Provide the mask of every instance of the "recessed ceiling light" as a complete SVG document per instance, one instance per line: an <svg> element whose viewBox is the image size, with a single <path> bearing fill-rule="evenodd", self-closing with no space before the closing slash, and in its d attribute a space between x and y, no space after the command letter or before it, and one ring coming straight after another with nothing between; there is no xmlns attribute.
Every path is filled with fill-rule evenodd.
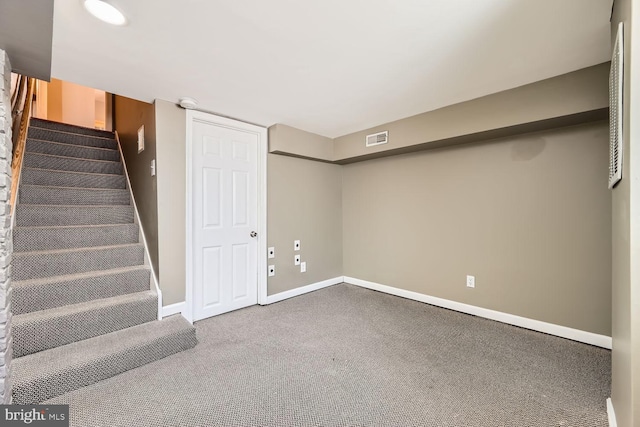
<svg viewBox="0 0 640 427"><path fill-rule="evenodd" d="M97 18L107 23L114 25L121 26L126 24L126 19L122 12L120 12L117 8L103 0L84 0L84 5L87 11Z"/></svg>

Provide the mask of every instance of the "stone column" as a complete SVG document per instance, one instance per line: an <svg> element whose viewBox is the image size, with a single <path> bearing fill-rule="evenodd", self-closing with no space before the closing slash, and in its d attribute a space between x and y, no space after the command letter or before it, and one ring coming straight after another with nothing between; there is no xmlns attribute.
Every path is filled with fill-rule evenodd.
<svg viewBox="0 0 640 427"><path fill-rule="evenodd" d="M11 84L11 68L8 55L0 48L0 403L9 403L10 399L9 380L9 369L12 351L11 347L10 324L11 319L10 310L11 258L12 250L11 220L10 201L11 179L12 139L12 124L10 98Z"/></svg>

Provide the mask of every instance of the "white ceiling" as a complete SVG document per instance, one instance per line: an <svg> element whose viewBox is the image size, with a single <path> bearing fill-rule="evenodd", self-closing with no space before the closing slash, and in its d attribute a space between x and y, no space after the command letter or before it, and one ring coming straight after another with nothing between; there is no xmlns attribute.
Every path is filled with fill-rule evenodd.
<svg viewBox="0 0 640 427"><path fill-rule="evenodd" d="M81 0L56 0L54 15L52 77L150 102L157 98L175 102L182 96L196 97L202 109L265 126L281 123L330 137L334 137L607 61L610 55L610 16L612 0L234 0L111 0L128 17L129 25L115 28L93 18L84 10Z"/></svg>

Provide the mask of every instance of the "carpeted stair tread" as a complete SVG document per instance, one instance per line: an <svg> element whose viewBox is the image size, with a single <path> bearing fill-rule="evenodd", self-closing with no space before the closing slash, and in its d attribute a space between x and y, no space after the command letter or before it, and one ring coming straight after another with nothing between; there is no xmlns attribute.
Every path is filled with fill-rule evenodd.
<svg viewBox="0 0 640 427"><path fill-rule="evenodd" d="M51 205L55 204L66 205L128 205L131 201L129 191L124 189L84 188L47 186L37 185L21 185L19 191L19 199L20 203L31 204L47 204Z"/></svg>
<svg viewBox="0 0 640 427"><path fill-rule="evenodd" d="M21 314L94 300L132 293L141 292L150 289L150 268L144 265L135 266L95 271L12 282L11 306L13 315Z"/></svg>
<svg viewBox="0 0 640 427"><path fill-rule="evenodd" d="M84 188L97 188L126 189L126 177L123 175L91 173L32 168L23 168L21 175L21 185L39 185L69 187Z"/></svg>
<svg viewBox="0 0 640 427"><path fill-rule="evenodd" d="M109 131L85 127L43 119L35 118L31 118L29 128L35 127L66 132L86 135L90 135L109 138L109 137L113 137L113 133Z"/></svg>
<svg viewBox="0 0 640 427"><path fill-rule="evenodd" d="M31 153L25 152L23 163L24 167L46 169L92 173L111 174L122 175L124 170L120 161L95 160L74 158L74 157L59 156L47 154Z"/></svg>
<svg viewBox="0 0 640 427"><path fill-rule="evenodd" d="M37 251L114 245L134 243L139 242L138 224L129 224L85 225L46 226L15 227L13 233L14 252L20 252Z"/></svg>
<svg viewBox="0 0 640 427"><path fill-rule="evenodd" d="M103 136L85 135L81 134L49 129L30 126L28 133L28 138L54 142L60 142L77 146L107 148L117 150L117 142L113 134Z"/></svg>
<svg viewBox="0 0 640 427"><path fill-rule="evenodd" d="M120 161L120 154L118 150L105 148L88 147L58 142L53 142L35 139L27 139L25 153L33 153L46 154L84 159L116 161Z"/></svg>
<svg viewBox="0 0 640 427"><path fill-rule="evenodd" d="M19 203L16 207L16 226L73 225L117 224L125 223L133 223L134 219L134 207L130 205L52 205L30 204Z"/></svg>
<svg viewBox="0 0 640 427"><path fill-rule="evenodd" d="M153 291L144 291L54 308L16 315L12 316L12 341L13 357L16 358L90 338L149 322L157 319L157 297Z"/></svg>
<svg viewBox="0 0 640 427"><path fill-rule="evenodd" d="M197 344L194 327L180 316L173 316L166 319L155 321L27 356L14 360L12 367L12 396L14 404L23 404L36 403L97 382L114 376L126 371L163 358L175 353L192 348Z"/></svg>
<svg viewBox="0 0 640 427"><path fill-rule="evenodd" d="M24 252L17 252L12 255L12 280L23 280L100 270L105 270L136 265L142 265L144 261L144 245L138 244L113 245L109 246Z"/></svg>

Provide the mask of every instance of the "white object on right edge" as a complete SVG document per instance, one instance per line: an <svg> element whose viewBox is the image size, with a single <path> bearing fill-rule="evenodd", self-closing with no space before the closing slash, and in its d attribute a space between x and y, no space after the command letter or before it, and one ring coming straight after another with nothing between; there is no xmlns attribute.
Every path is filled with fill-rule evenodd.
<svg viewBox="0 0 640 427"><path fill-rule="evenodd" d="M624 51L623 42L623 23L621 22L618 27L616 38L614 46L609 77L609 128L610 132L609 143L609 175L608 188L611 189L622 179L623 151L624 142L623 135L623 96L624 66L623 55Z"/></svg>

